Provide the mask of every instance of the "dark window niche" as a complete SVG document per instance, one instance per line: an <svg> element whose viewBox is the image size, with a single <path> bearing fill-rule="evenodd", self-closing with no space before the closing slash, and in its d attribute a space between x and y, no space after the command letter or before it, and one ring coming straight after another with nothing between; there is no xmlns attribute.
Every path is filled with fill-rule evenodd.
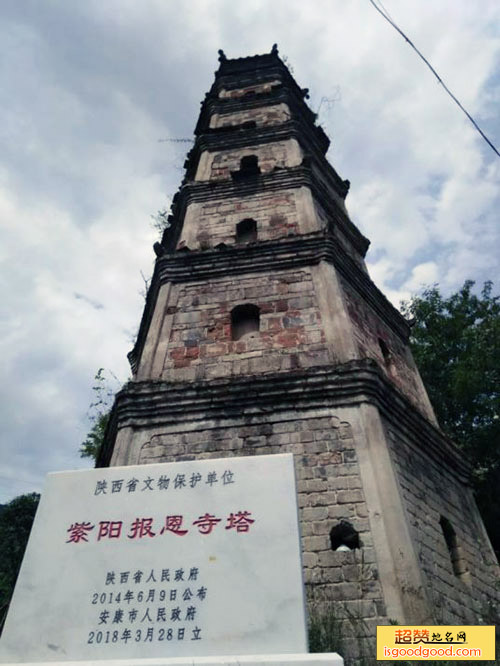
<svg viewBox="0 0 500 666"><path fill-rule="evenodd" d="M445 540L454 575L469 584L470 580L469 579L470 575L463 556L462 551L459 545L456 533L450 521L442 515L440 521L441 529Z"/></svg>
<svg viewBox="0 0 500 666"><path fill-rule="evenodd" d="M258 307L252 304L238 305L231 311L231 334L232 340L236 341L259 332L260 322L260 311Z"/></svg>
<svg viewBox="0 0 500 666"><path fill-rule="evenodd" d="M394 362L393 355L390 350L386 343L382 338L378 338L378 342L383 358L385 367L389 375L396 376L396 370Z"/></svg>
<svg viewBox="0 0 500 666"><path fill-rule="evenodd" d="M242 157L240 163L240 173L248 176L260 174L260 168L258 164L258 157L255 155L248 155Z"/></svg>
<svg viewBox="0 0 500 666"><path fill-rule="evenodd" d="M358 533L350 522L346 520L342 520L330 530L330 541L332 550L337 551L345 551L359 549L361 546Z"/></svg>
<svg viewBox="0 0 500 666"><path fill-rule="evenodd" d="M255 220L248 218L239 222L236 226L236 244L242 244L252 242L257 240L257 224Z"/></svg>
<svg viewBox="0 0 500 666"><path fill-rule="evenodd" d="M240 163L240 167L238 171L231 171L231 176L234 181L238 181L243 180L252 179L258 176L261 172L260 168L258 164L258 157L255 155L246 155L241 158Z"/></svg>
<svg viewBox="0 0 500 666"><path fill-rule="evenodd" d="M382 338L378 338L378 343L384 359L384 361L387 366L391 364L392 360L392 356L390 351L387 345L383 339Z"/></svg>

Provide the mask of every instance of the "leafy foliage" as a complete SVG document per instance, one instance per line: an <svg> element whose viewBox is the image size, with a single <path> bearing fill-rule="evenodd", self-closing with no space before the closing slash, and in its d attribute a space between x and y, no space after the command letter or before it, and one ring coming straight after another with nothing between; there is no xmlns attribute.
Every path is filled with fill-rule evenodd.
<svg viewBox="0 0 500 666"><path fill-rule="evenodd" d="M94 377L95 383L92 389L94 392L95 399L89 408L89 416L92 426L85 440L81 445L80 450L81 457L88 457L97 460L98 455L104 440L106 430L109 419L111 407L111 400L113 396L113 392L109 386L105 374L104 368L100 368Z"/></svg>
<svg viewBox="0 0 500 666"><path fill-rule="evenodd" d="M86 440L81 444L80 453L81 457L89 457L96 461L103 443L107 425L109 420L110 413L106 412L98 415L95 419L91 429L87 435Z"/></svg>
<svg viewBox="0 0 500 666"><path fill-rule="evenodd" d="M473 293L474 281L465 282L459 291L445 299L436 284L401 305L404 315L416 318L411 337L412 349L440 425L466 454L473 464L473 480L478 504L496 552L500 553L500 500L496 489L500 486L500 297L492 295L492 283L486 281L479 296Z"/></svg>
<svg viewBox="0 0 500 666"><path fill-rule="evenodd" d="M0 506L0 631L4 622L26 546L40 497L36 492L19 496L7 504Z"/></svg>

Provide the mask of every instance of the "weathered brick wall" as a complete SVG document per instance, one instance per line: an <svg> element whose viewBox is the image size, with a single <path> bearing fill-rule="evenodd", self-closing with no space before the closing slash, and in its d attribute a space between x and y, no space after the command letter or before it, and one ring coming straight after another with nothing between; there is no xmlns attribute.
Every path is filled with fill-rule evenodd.
<svg viewBox="0 0 500 666"><path fill-rule="evenodd" d="M417 447L393 428L388 428L388 438L402 495L418 557L427 582L428 591L432 596L436 619L441 624L476 624L479 616L486 622L491 622L496 597L498 593L495 589L495 565L491 551L486 542L480 524L470 488L462 485L444 463L438 464L421 446ZM441 515L450 521L455 531L463 565L469 571L464 577L455 575L450 555L440 523Z"/></svg>
<svg viewBox="0 0 500 666"><path fill-rule="evenodd" d="M363 270L367 274L367 270L364 259L342 232L337 225L333 225L333 234L347 254L356 262L357 266ZM327 228L329 224L330 219L328 215L316 200L314 203L316 213L323 228Z"/></svg>
<svg viewBox="0 0 500 666"><path fill-rule="evenodd" d="M241 158L246 155L257 155L261 173L269 172L276 168L283 168L297 166L302 160L300 148L294 140L289 140L251 146L244 149L226 150L206 154L209 162L209 174L206 179L204 175L205 167L201 167L203 171L203 176L200 172L200 167L196 176L196 180L225 180L230 179L232 171L239 171Z"/></svg>
<svg viewBox="0 0 500 666"><path fill-rule="evenodd" d="M271 126L283 123L290 119L291 115L289 107L284 103L244 110L232 113L211 115L210 126L212 128L229 127L253 121L258 127L265 126Z"/></svg>
<svg viewBox="0 0 500 666"><path fill-rule="evenodd" d="M255 84L240 88L227 90L228 89L221 89L219 93L219 98L223 99L225 98L232 99L251 94L260 94L270 92L274 86L281 85L281 81L278 79L273 79L273 80L266 82Z"/></svg>
<svg viewBox="0 0 500 666"><path fill-rule="evenodd" d="M214 280L206 283L192 283L181 287L177 303L170 302L166 313L173 317L163 374L163 378L173 381L188 381L240 375L270 373L325 364L330 361L310 271L306 268L296 272L284 271L273 274ZM231 309L241 303L251 303L260 307L260 332L237 341L231 340Z"/></svg>
<svg viewBox="0 0 500 666"><path fill-rule="evenodd" d="M357 347L360 358L372 358L378 361L387 376L424 414L428 414L428 405L419 384L417 371L408 349L401 340L367 303L357 293L346 281L342 279L342 287L348 313L352 323ZM379 338L385 342L390 353L391 359L389 364L385 359L379 342Z"/></svg>
<svg viewBox="0 0 500 666"><path fill-rule="evenodd" d="M298 488L304 572L309 597L322 609L332 601L335 614L342 627L344 647L351 656L359 656L362 641L374 636L376 624L387 623L385 606L378 576L377 564L368 519L368 510L364 497L351 425L336 416L316 416L298 413L285 413L281 415L269 414L258 423L254 417L244 424L227 420L225 426L215 427L199 424L194 432L173 432L155 435L142 445L139 463L151 463L250 455L263 455L289 452L294 454ZM360 534L362 549L348 552L331 551L329 532L342 519L348 520ZM373 645L366 653L373 654Z"/></svg>
<svg viewBox="0 0 500 666"><path fill-rule="evenodd" d="M245 218L250 218L255 220L257 224L257 241L270 240L298 233L300 223L297 206L297 190L290 189L277 192L263 192L257 195L213 201L207 201L200 205L196 213L195 244L189 239L189 246L193 249L213 247L219 243L234 244L236 235L236 225ZM192 236L190 227L186 227L183 231L180 241Z"/></svg>

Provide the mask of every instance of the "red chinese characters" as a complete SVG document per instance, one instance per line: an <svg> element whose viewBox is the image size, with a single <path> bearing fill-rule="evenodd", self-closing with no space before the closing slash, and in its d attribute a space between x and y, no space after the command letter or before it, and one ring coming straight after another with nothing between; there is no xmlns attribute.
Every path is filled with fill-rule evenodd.
<svg viewBox="0 0 500 666"><path fill-rule="evenodd" d="M232 512L228 518L228 520L225 529L236 529L237 532L243 532L245 533L249 531L250 527L255 521L250 518L251 513L247 511L240 511L234 514Z"/></svg>
<svg viewBox="0 0 500 666"><path fill-rule="evenodd" d="M103 538L107 538L111 539L116 538L120 538L121 534L122 526L122 521L100 521L99 526L97 539L98 541Z"/></svg>
<svg viewBox="0 0 500 666"><path fill-rule="evenodd" d="M180 536L183 536L188 533L188 530L182 529L183 517L182 515L171 515L165 517L165 523L164 527L160 530L160 536L166 532L171 532Z"/></svg>
<svg viewBox="0 0 500 666"><path fill-rule="evenodd" d="M197 526L200 533L206 535L211 533L214 527L222 520L206 512L205 515L199 517L198 520L193 521L193 525Z"/></svg>
<svg viewBox="0 0 500 666"><path fill-rule="evenodd" d="M142 538L146 536L153 537L156 535L152 530L153 518L137 518L131 525L130 533L126 536L130 539Z"/></svg>
<svg viewBox="0 0 500 666"><path fill-rule="evenodd" d="M96 527L89 522L85 522L81 523L75 522L69 527L67 531L70 535L66 543L78 543L82 541L88 542L88 533Z"/></svg>
<svg viewBox="0 0 500 666"><path fill-rule="evenodd" d="M147 538L152 538L170 533L180 536L186 536L190 531L184 527L184 515L166 515L163 525L159 531L154 531L154 518L137 517L131 524L127 535L127 539L136 540ZM237 533L248 533L255 520L250 511L241 510L236 512L231 512L226 520L225 530L233 530ZM123 521L117 520L104 520L97 523L98 527L95 540L99 542L108 539L121 539L123 532ZM72 523L66 531L70 535L65 543L73 543L88 542L90 533L97 526L88 521ZM205 536L212 533L223 519L212 514L206 512L190 523L196 528L198 533Z"/></svg>

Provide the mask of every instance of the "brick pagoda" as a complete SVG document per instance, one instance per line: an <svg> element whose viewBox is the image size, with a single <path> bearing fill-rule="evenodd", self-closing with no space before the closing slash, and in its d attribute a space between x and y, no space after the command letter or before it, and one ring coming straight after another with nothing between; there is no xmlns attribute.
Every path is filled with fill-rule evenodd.
<svg viewBox="0 0 500 666"><path fill-rule="evenodd" d="M215 81L203 102L183 181L173 203L169 226L155 248L157 260L135 348L129 355L134 378L117 396L99 466L124 465L291 452L295 455L303 546L303 566L309 593L317 603L334 602L335 615L343 621L344 645L352 656L363 656L363 639L372 640L376 625L393 619L403 624L476 624L493 604L497 566L469 485L470 467L440 430L409 348L410 325L370 280L364 259L369 243L350 219L344 204L349 185L324 158L330 142L305 102L308 90L299 87L274 48L269 54L230 60L221 51Z"/></svg>

